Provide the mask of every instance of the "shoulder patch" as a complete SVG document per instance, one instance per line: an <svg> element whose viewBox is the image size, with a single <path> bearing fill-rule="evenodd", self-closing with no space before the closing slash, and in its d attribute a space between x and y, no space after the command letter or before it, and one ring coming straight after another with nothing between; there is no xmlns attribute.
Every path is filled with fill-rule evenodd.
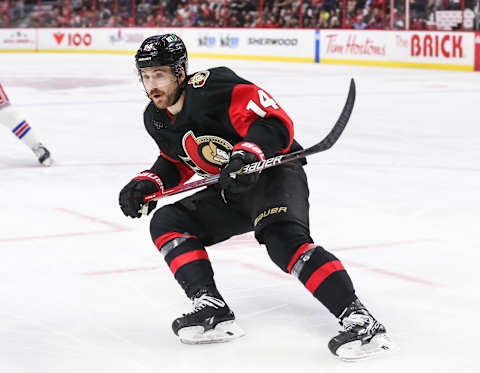
<svg viewBox="0 0 480 373"><path fill-rule="evenodd" d="M198 88L203 87L211 72L207 71L201 71L196 73L189 79L188 84L192 84L194 88Z"/></svg>

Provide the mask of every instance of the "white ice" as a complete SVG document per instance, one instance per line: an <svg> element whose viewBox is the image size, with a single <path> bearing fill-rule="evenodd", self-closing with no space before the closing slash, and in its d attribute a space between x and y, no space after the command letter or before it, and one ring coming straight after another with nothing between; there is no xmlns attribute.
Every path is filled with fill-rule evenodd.
<svg viewBox="0 0 480 373"><path fill-rule="evenodd" d="M279 271L249 233L208 249L219 287L247 335L231 343L199 346L181 345L170 329L171 320L192 308L149 238L148 219L133 220L123 217L117 203L118 191L139 171L151 166L159 150L143 128L142 112L147 100L135 72L132 56L53 54L0 54L0 79L14 104L21 109L41 140L50 148L57 164L49 169L38 166L31 152L2 126L0 134L0 373L159 372L477 372L478 355L479 288L480 134L480 77L479 73L259 62L191 60L191 71L225 64L271 93L291 116L296 126L296 138L304 145L311 145L325 136L341 111L351 76L357 81L357 101L352 118L339 142L329 151L310 157L307 169L311 192L311 231L314 239L341 259L354 281L358 296L387 328L398 349L375 360L352 364L337 360L327 349L327 343L339 328L334 318L295 280Z"/></svg>

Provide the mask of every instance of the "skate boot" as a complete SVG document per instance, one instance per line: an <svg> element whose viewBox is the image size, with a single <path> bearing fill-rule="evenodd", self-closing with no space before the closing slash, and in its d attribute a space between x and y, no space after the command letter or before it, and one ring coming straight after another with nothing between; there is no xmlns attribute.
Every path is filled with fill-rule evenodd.
<svg viewBox="0 0 480 373"><path fill-rule="evenodd" d="M39 143L34 149L32 149L38 160L40 164L47 167L51 166L53 163L53 159L52 159L49 151L43 144Z"/></svg>
<svg viewBox="0 0 480 373"><path fill-rule="evenodd" d="M339 322L343 329L338 335L331 339L328 345L330 351L341 359L347 361L352 361L364 359L372 357L391 348L392 344L387 336L385 327L374 318L357 298L343 311L339 318Z"/></svg>
<svg viewBox="0 0 480 373"><path fill-rule="evenodd" d="M221 342L226 342L240 337L246 334L235 324L235 317L233 313L215 288L201 288L192 298L194 308L192 312L185 314L181 317L173 321L172 328L175 334L179 336L181 342L188 344L199 344Z"/></svg>

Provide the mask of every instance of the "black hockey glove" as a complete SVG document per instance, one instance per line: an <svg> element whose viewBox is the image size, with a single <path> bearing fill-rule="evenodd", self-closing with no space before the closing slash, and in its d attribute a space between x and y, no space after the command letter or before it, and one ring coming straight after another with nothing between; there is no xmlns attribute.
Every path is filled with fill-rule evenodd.
<svg viewBox="0 0 480 373"><path fill-rule="evenodd" d="M143 197L150 194L163 190L163 183L159 176L149 171L143 171L134 178L120 191L119 200L120 207L125 216L128 216L132 218L138 218L142 216L141 209L143 206ZM156 208L157 201L150 201L148 204L148 210L147 215Z"/></svg>
<svg viewBox="0 0 480 373"><path fill-rule="evenodd" d="M249 174L241 175L236 174L242 167L248 164L260 161L265 159L264 153L258 146L253 143L247 142L242 142L235 145L232 151L228 164L221 170L219 182L220 188L224 190L235 194L239 194L249 190L258 180L260 176L259 172Z"/></svg>

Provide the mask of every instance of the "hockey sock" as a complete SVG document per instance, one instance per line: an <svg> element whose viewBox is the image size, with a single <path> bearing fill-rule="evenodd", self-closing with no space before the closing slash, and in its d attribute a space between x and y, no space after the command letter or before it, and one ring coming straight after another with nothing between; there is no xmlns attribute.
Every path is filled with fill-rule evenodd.
<svg viewBox="0 0 480 373"><path fill-rule="evenodd" d="M156 246L163 256L175 278L190 299L193 297L199 288L204 287L215 287L213 276L214 276L213 270L207 253L200 240L195 236L188 233L175 232L171 231L160 235L154 241Z"/></svg>
<svg viewBox="0 0 480 373"><path fill-rule="evenodd" d="M3 88L0 83L0 122L8 128L16 137L27 145L30 149L34 150L40 143L36 137L34 132L29 124L11 105L5 92Z"/></svg>
<svg viewBox="0 0 480 373"><path fill-rule="evenodd" d="M321 247L314 244L306 228L298 224L285 222L273 224L264 228L261 235L263 240L266 244L268 252L272 260L284 271L297 277L312 294L317 299L333 314L337 317L356 297L351 279L339 259Z"/></svg>
<svg viewBox="0 0 480 373"><path fill-rule="evenodd" d="M352 282L348 274L340 261L335 256L324 249L311 243L305 243L298 248L291 260L287 269L293 275L298 278L313 295L318 300L327 307L331 313L338 317L348 304L349 304L356 298Z"/></svg>

